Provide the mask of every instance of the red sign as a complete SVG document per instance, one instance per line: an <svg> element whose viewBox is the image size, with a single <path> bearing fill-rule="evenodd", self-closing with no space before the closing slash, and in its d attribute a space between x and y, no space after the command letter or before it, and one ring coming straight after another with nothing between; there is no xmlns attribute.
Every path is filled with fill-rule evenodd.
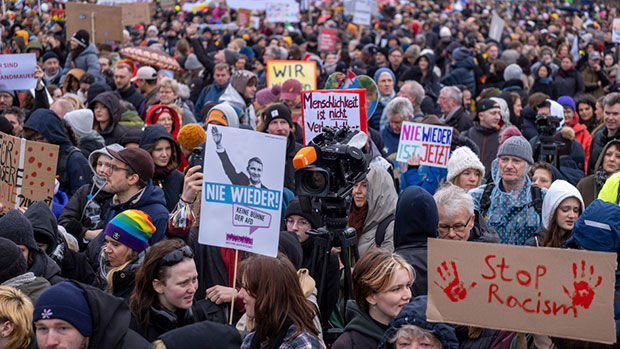
<svg viewBox="0 0 620 349"><path fill-rule="evenodd" d="M322 28L319 35L318 40L318 49L321 51L332 51L336 50L336 42L337 30L335 29Z"/></svg>

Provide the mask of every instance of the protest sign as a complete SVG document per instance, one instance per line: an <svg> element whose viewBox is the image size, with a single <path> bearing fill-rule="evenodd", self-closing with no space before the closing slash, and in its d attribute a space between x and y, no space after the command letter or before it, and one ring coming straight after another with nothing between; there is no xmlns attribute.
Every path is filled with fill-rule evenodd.
<svg viewBox="0 0 620 349"><path fill-rule="evenodd" d="M318 39L318 47L319 51L334 51L336 48L336 42L337 30L330 28L321 28Z"/></svg>
<svg viewBox="0 0 620 349"><path fill-rule="evenodd" d="M299 22L299 5L296 1L288 0L268 0L266 4L266 18L269 22L273 23L282 22L288 22L295 23Z"/></svg>
<svg viewBox="0 0 620 349"><path fill-rule="evenodd" d="M366 100L366 89L351 89L349 90L327 90L305 91L301 93L302 119L304 140L304 144L306 144L319 134L321 133L324 126L335 127L347 126L353 129L361 130L367 133Z"/></svg>
<svg viewBox="0 0 620 349"><path fill-rule="evenodd" d="M366 25L366 26L370 25L372 15L371 14L371 6L367 3L362 1L355 3L355 10L353 16L352 23L360 25Z"/></svg>
<svg viewBox="0 0 620 349"><path fill-rule="evenodd" d="M316 90L316 62L312 61L275 60L271 60L267 62L267 86L270 87L277 84L282 85L286 80L295 79L302 83L302 90Z"/></svg>
<svg viewBox="0 0 620 349"><path fill-rule="evenodd" d="M505 21L494 12L493 13L493 14L490 27L488 36L497 42L501 42L501 36L505 23Z"/></svg>
<svg viewBox="0 0 620 349"><path fill-rule="evenodd" d="M151 15L150 4L145 2L139 2L135 3L124 3L120 4L122 11L122 22L124 26L133 26L142 23L150 23Z"/></svg>
<svg viewBox="0 0 620 349"><path fill-rule="evenodd" d="M72 2L66 3L66 30L68 37L79 30L83 29L89 32L91 36L91 42L100 43L104 43L108 41L123 41L123 35L122 14L122 10L120 6L109 6ZM93 38L93 24L95 34Z"/></svg>
<svg viewBox="0 0 620 349"><path fill-rule="evenodd" d="M612 40L612 42L616 43L620 43L620 18L614 18L613 21Z"/></svg>
<svg viewBox="0 0 620 349"><path fill-rule="evenodd" d="M28 53L24 54L6 54L0 55L0 88L11 90L20 90L35 89L37 80L34 75L36 68L36 55L33 53Z"/></svg>
<svg viewBox="0 0 620 349"><path fill-rule="evenodd" d="M164 10L170 10L175 8L176 2L175 0L160 0L160 7Z"/></svg>
<svg viewBox="0 0 620 349"><path fill-rule="evenodd" d="M43 201L51 207L53 202L54 188L59 146L51 144L30 141L0 132L0 201L4 206L5 210L21 207L28 207L36 201Z"/></svg>
<svg viewBox="0 0 620 349"><path fill-rule="evenodd" d="M251 16L250 19L250 26L255 29L258 30L260 27L260 18L257 16Z"/></svg>
<svg viewBox="0 0 620 349"><path fill-rule="evenodd" d="M610 253L554 248L530 247L443 240L430 238L428 242L428 293L427 316L429 321L444 322L525 333L531 333L596 342L613 343L617 340L614 319L614 292L616 263L616 253Z"/></svg>
<svg viewBox="0 0 620 349"><path fill-rule="evenodd" d="M206 143L204 165L209 170L205 171L201 206L199 242L204 244L237 249L275 257L277 252L281 213L281 200L282 194L286 145L287 141L285 137L247 130L211 125L207 129L208 138Z"/></svg>
<svg viewBox="0 0 620 349"><path fill-rule="evenodd" d="M247 26L250 24L251 10L245 9L242 9L238 10L237 21L237 25L241 28L249 27Z"/></svg>
<svg viewBox="0 0 620 349"><path fill-rule="evenodd" d="M64 9L57 9L54 8L50 9L50 20L55 21L62 21L62 22L66 21L66 13Z"/></svg>
<svg viewBox="0 0 620 349"><path fill-rule="evenodd" d="M450 127L416 123L410 122L403 122L402 125L397 155L397 160L406 163L410 156L417 155L420 157L420 164L430 166L447 168L447 162L449 158L452 134L452 128Z"/></svg>
<svg viewBox="0 0 620 349"><path fill-rule="evenodd" d="M227 6L233 9L248 9L254 11L264 11L266 8L266 2L262 1L250 0L226 0L226 2Z"/></svg>

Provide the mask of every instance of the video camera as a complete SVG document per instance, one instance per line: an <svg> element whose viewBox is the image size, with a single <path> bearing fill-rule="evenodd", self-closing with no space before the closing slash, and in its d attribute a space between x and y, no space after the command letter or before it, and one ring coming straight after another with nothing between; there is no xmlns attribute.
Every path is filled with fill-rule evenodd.
<svg viewBox="0 0 620 349"><path fill-rule="evenodd" d="M561 123L561 119L553 116L541 115L540 114L536 116L535 123L538 134L539 134L537 142L534 149L534 158L538 161L543 161L551 164L557 167L558 165L558 152L559 142L556 141L554 137Z"/></svg>
<svg viewBox="0 0 620 349"><path fill-rule="evenodd" d="M536 128L539 136L548 136L553 137L557 131L557 130L561 123L561 119L554 116L540 115L539 113L536 117L535 122Z"/></svg>

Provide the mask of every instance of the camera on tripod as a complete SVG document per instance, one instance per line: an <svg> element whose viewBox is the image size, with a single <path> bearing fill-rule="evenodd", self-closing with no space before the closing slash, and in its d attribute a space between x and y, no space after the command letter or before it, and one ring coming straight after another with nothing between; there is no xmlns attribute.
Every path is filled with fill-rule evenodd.
<svg viewBox="0 0 620 349"><path fill-rule="evenodd" d="M548 136L553 137L557 131L557 130L561 123L561 119L557 118L557 117L538 114L536 116L535 123L537 131L540 137Z"/></svg>
<svg viewBox="0 0 620 349"><path fill-rule="evenodd" d="M553 116L541 115L540 114L536 116L535 124L538 134L538 140L535 146L534 153L534 158L538 161L543 161L558 167L558 149L560 142L556 141L554 137L562 121L561 119Z"/></svg>

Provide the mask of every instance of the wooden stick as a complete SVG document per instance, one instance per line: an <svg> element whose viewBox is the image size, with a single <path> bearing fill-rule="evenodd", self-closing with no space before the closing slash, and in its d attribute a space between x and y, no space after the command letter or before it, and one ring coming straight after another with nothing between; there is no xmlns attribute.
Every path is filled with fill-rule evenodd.
<svg viewBox="0 0 620 349"><path fill-rule="evenodd" d="M235 249L234 273L233 278L233 284L232 286L233 290L233 294L231 302L230 312L229 325L232 325L233 317L234 306L235 302L236 288L237 264L238 266L238 249Z"/></svg>

